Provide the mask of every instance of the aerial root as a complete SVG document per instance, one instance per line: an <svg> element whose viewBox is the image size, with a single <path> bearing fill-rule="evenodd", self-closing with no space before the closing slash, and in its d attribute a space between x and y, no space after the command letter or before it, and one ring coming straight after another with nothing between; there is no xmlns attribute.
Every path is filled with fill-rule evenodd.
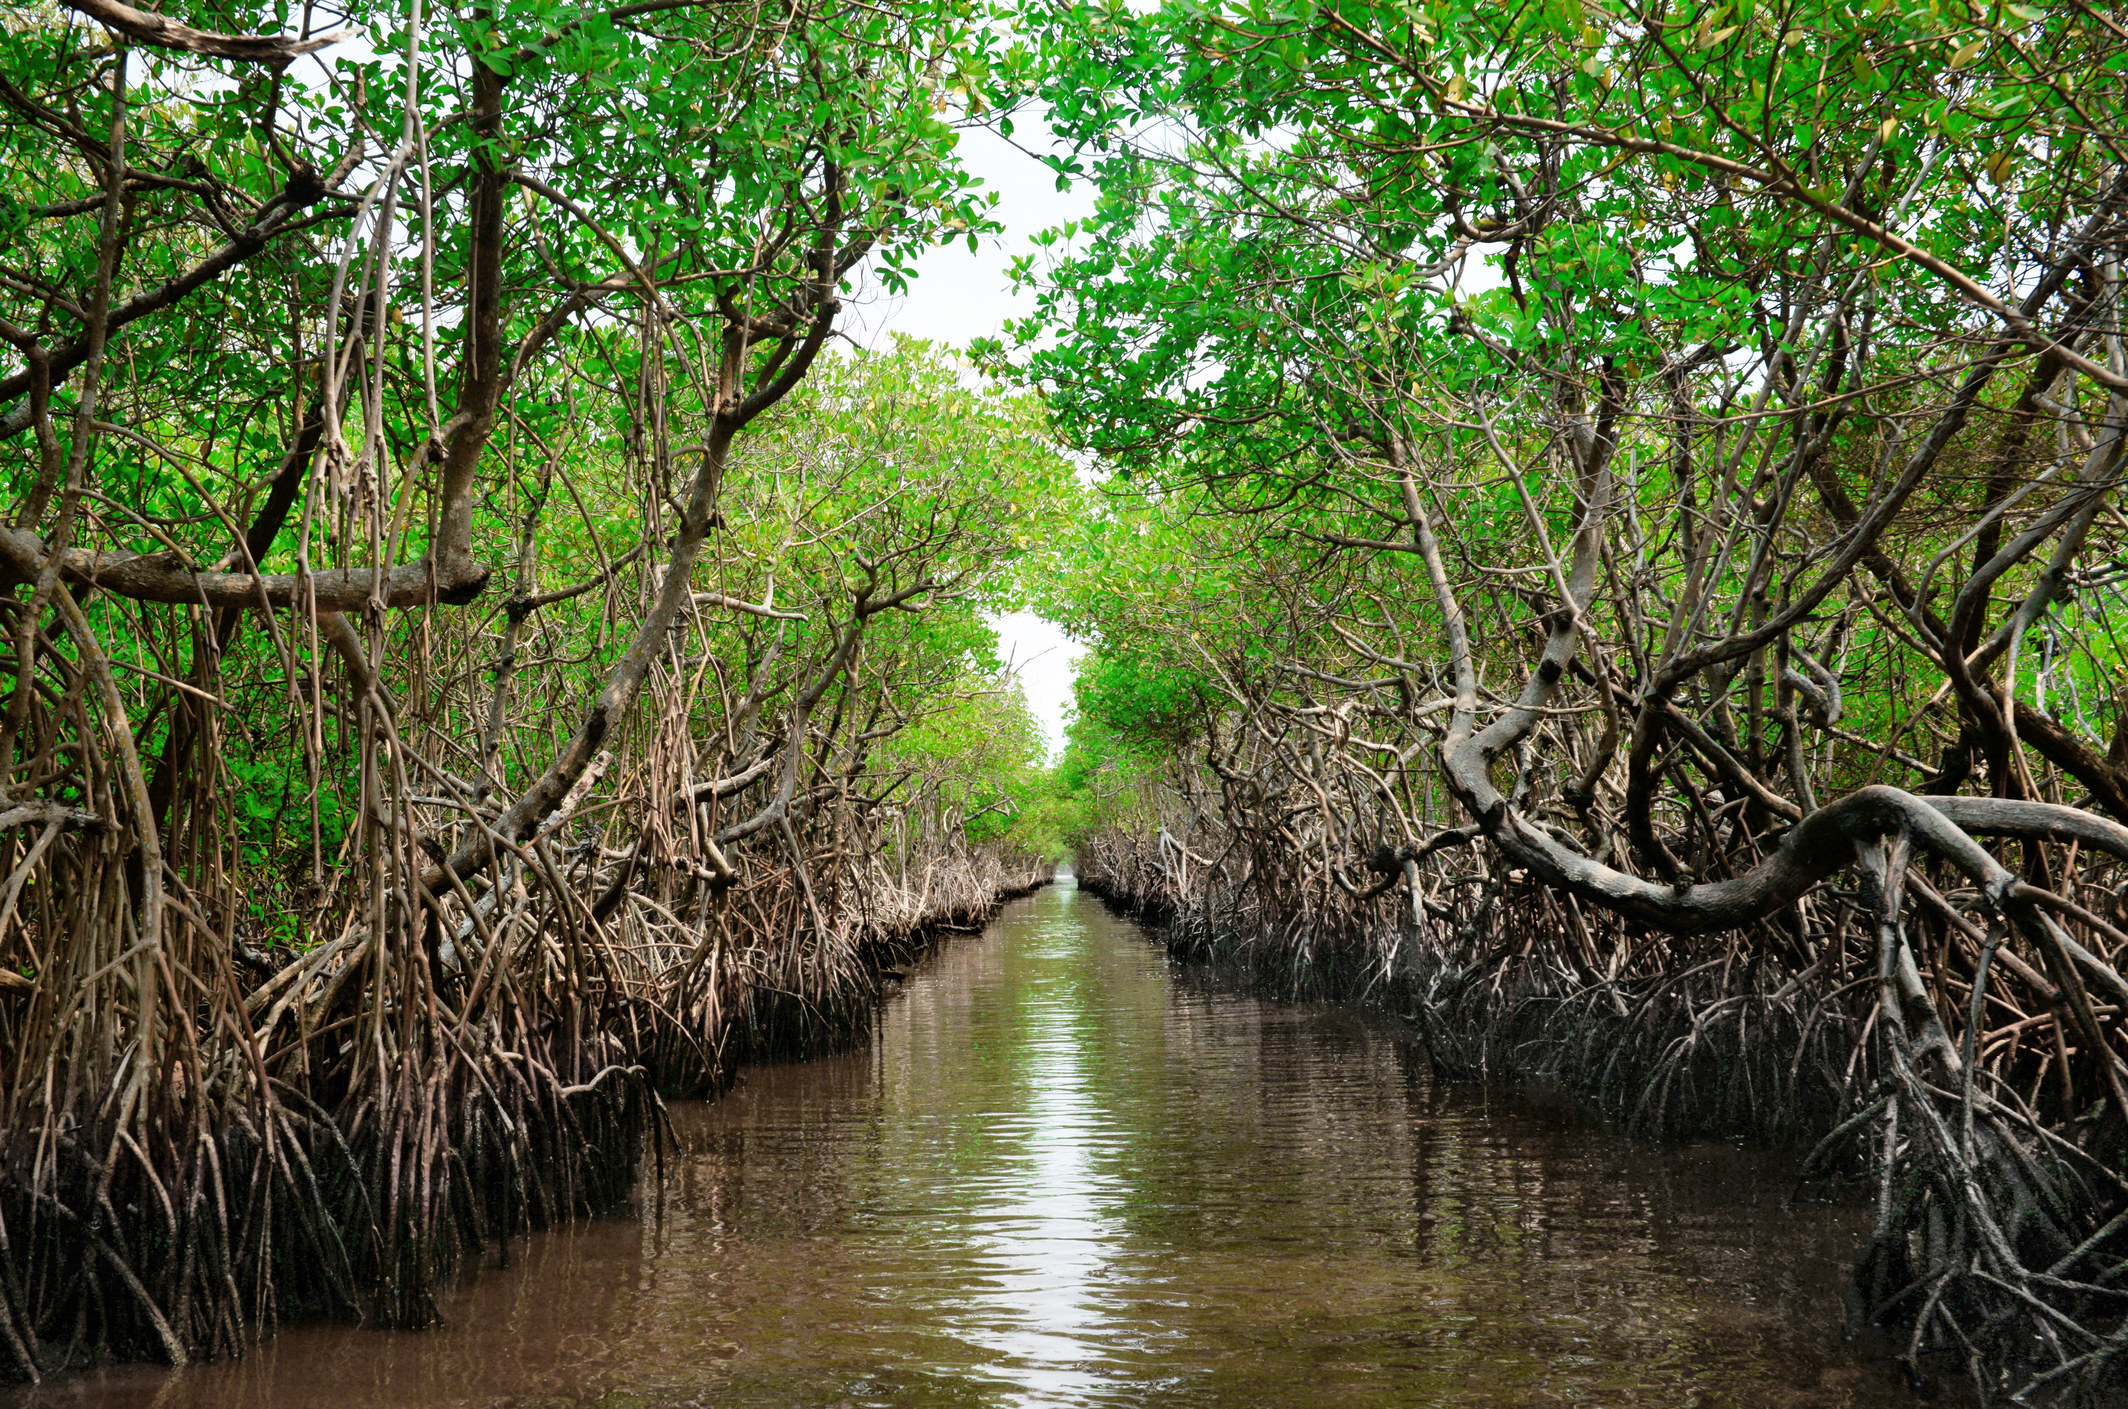
<svg viewBox="0 0 2128 1409"><path fill-rule="evenodd" d="M1280 996L1371 1001L1407 1014L1436 1071L1449 1079L1541 1081L1563 1087L1638 1135L1666 1138L1742 1137L1799 1148L1798 1189L1866 1191L1877 1217L1853 1268L1852 1318L1896 1330L1901 1361L1918 1383L1953 1372L1990 1401L2104 1404L2121 1390L2128 1352L2128 1188L2119 1110L2085 1034L2103 1031L2094 1003L2074 1004L2080 959L2012 890L1985 929L1925 906L1913 920L1902 900L1926 882L1914 855L1887 844L1861 859L1860 885L1800 936L1747 932L1681 941L1576 912L1539 887L1493 879L1389 920L1306 893L1267 851L1245 856L1212 836L1192 838L1192 849L1225 865L1195 868L1187 894L1151 840L1111 832L1081 853L1082 886L1125 912L1165 926L1165 943L1180 956L1221 964ZM1941 882L1927 893L1985 910L1986 899Z"/></svg>
<svg viewBox="0 0 2128 1409"><path fill-rule="evenodd" d="M105 1096L0 1132L0 1376L24 1380L104 1359L177 1363L234 1355L287 1320L325 1319L412 1328L439 1322L452 1284L488 1250L507 1262L511 1239L627 1200L647 1141L660 1166L671 1131L658 1088L701 1094L721 1089L740 1060L836 1046L862 1031L891 964L904 963L940 933L982 924L1008 899L1047 883L1048 868L967 853L935 860L918 891L877 888L871 914L815 931L791 891L763 885L689 917L640 892L616 921L568 936L529 906L496 907L483 946L441 986L420 947L336 941L275 971L248 995L235 987L202 1030L169 1023L157 1082L139 1078L139 1058L120 1064Z"/></svg>

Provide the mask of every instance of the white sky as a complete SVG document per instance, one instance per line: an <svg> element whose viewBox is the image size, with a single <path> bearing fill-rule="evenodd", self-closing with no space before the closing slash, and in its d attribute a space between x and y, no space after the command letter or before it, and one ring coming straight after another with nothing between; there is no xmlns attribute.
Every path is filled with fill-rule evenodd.
<svg viewBox="0 0 2128 1409"><path fill-rule="evenodd" d="M970 170L1001 197L993 216L1005 227L1004 234L983 238L973 254L963 241L930 250L916 262L916 276L906 297L856 300L843 325L854 339L869 346L884 346L890 334L899 333L962 349L972 338L1001 335L1005 320L1032 312L1032 299L1012 294L1008 272L1012 258L1032 251L1030 235L1091 213L1093 196L1082 187L1059 193L1053 171L1027 152L1045 150L1052 139L1045 126L1029 115L1018 118L1012 143L985 129L964 131L959 149ZM1015 613L996 619L1000 657L1017 670L1030 707L1044 728L1053 758L1060 748L1076 665L1084 649L1052 624L1030 613Z"/></svg>

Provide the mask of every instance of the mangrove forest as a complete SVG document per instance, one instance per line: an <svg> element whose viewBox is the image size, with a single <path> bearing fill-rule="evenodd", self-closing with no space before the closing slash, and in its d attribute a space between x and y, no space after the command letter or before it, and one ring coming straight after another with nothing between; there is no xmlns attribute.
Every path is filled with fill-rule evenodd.
<svg viewBox="0 0 2128 1409"><path fill-rule="evenodd" d="M1845 1217L1821 1331L1916 1389L1981 1403L2122 1404L2128 1378L2128 10L2101 0L304 0L0 0L0 1379L32 1386L113 1364L239 1362L300 1323L432 1328L546 1229L717 1196L716 1229L818 1229L730 1171L817 1121L845 1207L923 1108L851 1138L854 1096L791 1061L873 1051L869 1090L982 1124L1016 1100L1053 1177L1130 1188L1212 1218L1226 1194L1191 1132L1226 1109L1236 1184L1440 1257L1439 1219L1376 1206L1379 1179L1498 1178L1438 1142L1527 1141L1546 1179L1583 1180L1583 1158L1659 1182L1709 1148L1775 1177L1800 1250ZM1154 1364L934 1393L859 1367L816 1400L783 1385L729 1403L1360 1403L1267 1348L1268 1379L1195 1382L1239 1321L1194 1329ZM1067 724L1053 741L1000 623L1032 612L1081 645ZM839 1299L869 1274L838 1262L772 1323L826 1355L878 1308ZM1380 1152L1330 1116L1407 1086L1379 1127L1412 1147L1362 1189L1306 1151ZM946 342L878 332L877 309L965 304L978 278L1011 316ZM991 1187L974 1135L906 1155L930 1212ZM1090 1346L1084 1214L1025 1241ZM984 163L1002 152L1081 213L1035 227ZM1474 1114L1466 1092L1549 1093L1579 1115L1563 1145L1524 1107ZM1494 1260L1562 1306L1581 1294L1504 1242ZM1474 1377L1426 1402L1533 1403ZM1275 1035L1326 1011L1385 1027ZM812 1155L750 1175L815 1188ZM1132 1336L1185 1335L1134 1301ZM1415 1365L1458 1354L1412 1330ZM1099 1101L1132 1136L1086 1133Z"/></svg>

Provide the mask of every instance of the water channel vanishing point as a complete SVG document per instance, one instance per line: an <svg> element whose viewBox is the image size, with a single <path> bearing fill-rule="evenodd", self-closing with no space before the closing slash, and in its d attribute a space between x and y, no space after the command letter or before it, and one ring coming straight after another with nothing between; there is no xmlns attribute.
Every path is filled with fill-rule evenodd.
<svg viewBox="0 0 2128 1409"><path fill-rule="evenodd" d="M315 1326L286 1331L241 1361L174 1372L127 1366L1 1395L3 1409L251 1409L596 1406L1145 1406L1912 1405L1890 1369L1838 1344L1838 1292L1866 1215L1851 1209L1781 1208L1793 1159L1717 1145L1636 1145L1559 1102L1435 1083L1391 1021L1346 1010L1272 1005L1169 962L1156 945L1067 882L1012 906L984 936L943 946L886 1005L868 1046L845 1057L759 1070L722 1102L675 1109L686 1150L626 1213L520 1242L510 1268L482 1272L452 1304L448 1327L420 1334Z"/></svg>

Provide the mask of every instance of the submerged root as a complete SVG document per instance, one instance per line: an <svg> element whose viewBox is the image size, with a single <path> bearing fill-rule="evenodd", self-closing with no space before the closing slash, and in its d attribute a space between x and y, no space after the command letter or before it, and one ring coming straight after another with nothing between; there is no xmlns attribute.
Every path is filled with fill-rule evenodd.
<svg viewBox="0 0 2128 1409"><path fill-rule="evenodd" d="M0 1215L9 1230L0 1314L8 1323L15 1373L24 1378L104 1359L149 1359L175 1364L234 1355L284 1321L327 1319L409 1328L434 1324L453 1280L487 1247L502 1251L510 1237L616 1204L633 1184L636 1152L656 1116L655 1099L637 1072L614 1068L580 1089L557 1088L534 1061L492 1061L487 1082L432 1078L384 1108L366 1105L354 1134L307 1103L291 1104L276 1093L211 1125L197 1117L185 1122L196 1143L159 1142L171 1159L159 1163L131 1136L100 1142L93 1131L65 1132L44 1145L15 1133L0 1148ZM119 1158L106 1165L95 1152L115 1145Z"/></svg>
<svg viewBox="0 0 2128 1409"><path fill-rule="evenodd" d="M1537 886L1506 877L1450 888L1396 913L1314 899L1305 928L1293 922L1296 881L1264 853L1192 870L1187 891L1157 841L1109 832L1081 854L1082 886L1127 913L1160 925L1172 953L1221 965L1280 997L1371 1002L1408 1016L1437 1073L1449 1079L1538 1081L1570 1092L1639 1137L1744 1138L1798 1150L1798 1188L1868 1198L1877 1216L1854 1265L1850 1321L1890 1327L1917 1383L1948 1375L1967 1379L1987 1401L2116 1404L2128 1383L2128 1156L2104 1049L2080 1042L2064 967L2018 957L2047 944L2042 917L2013 910L1984 932L1954 910L1910 916L1894 902L1921 867L1895 855L1864 858L1862 885L1800 932L1677 939L1584 912ZM1232 840L1200 835L1190 850L1217 858Z"/></svg>
<svg viewBox="0 0 2128 1409"><path fill-rule="evenodd" d="M190 926L159 950L89 926L71 947L41 943L38 979L0 988L0 1014L13 1044L0 1142L0 1378L25 1380L107 1359L182 1363L235 1355L283 1322L324 1319L408 1328L436 1324L455 1282L486 1255L507 1260L511 1238L625 1202L644 1153L663 1154L662 1093L714 1094L743 1061L833 1048L860 1033L885 983L883 972L947 930L982 924L1005 901L1047 881L1047 866L940 843L912 888L878 868L812 903L787 866L742 888L709 888L610 847L577 867L542 847L446 900L388 886L329 939L300 954L244 963L202 919L212 908L173 880L172 908ZM72 887L111 885L127 861L121 837L87 834L32 858ZM53 894L48 874L29 893Z"/></svg>

